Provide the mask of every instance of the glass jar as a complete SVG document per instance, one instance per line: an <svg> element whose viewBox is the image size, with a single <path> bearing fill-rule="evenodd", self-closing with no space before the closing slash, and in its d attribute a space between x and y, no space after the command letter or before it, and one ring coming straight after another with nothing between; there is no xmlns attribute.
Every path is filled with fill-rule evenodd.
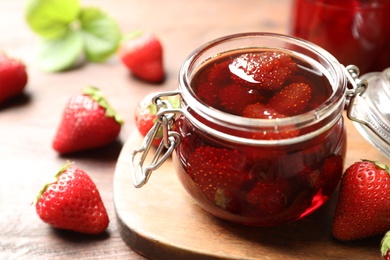
<svg viewBox="0 0 390 260"><path fill-rule="evenodd" d="M290 34L310 41L324 48L337 58L343 64L356 64L360 69L361 73L376 71L381 71L390 66L390 28L388 25L390 22L390 1L385 0L294 0L292 6L292 17Z"/></svg>
<svg viewBox="0 0 390 260"><path fill-rule="evenodd" d="M153 99L158 108L157 123L145 138L142 147L132 154L132 173L134 185L139 188L146 183L151 173L159 167L171 154L177 175L185 189L200 206L208 212L220 218L240 224L258 226L274 226L298 220L308 215L325 203L337 186L342 174L346 150L346 136L343 113L346 102L353 99L365 82L357 79L358 71L356 67L345 68L330 54L321 48L309 42L284 35L264 33L247 33L224 37L208 43L193 52L185 61L180 71L178 90L159 94ZM224 70L228 75L232 71L230 66L239 56L254 53L275 53L286 55L296 62L298 71L296 77L310 85L313 97L305 111L287 116L260 118L251 118L225 110L211 102L216 99L221 99L224 94L212 88L226 88L226 80L210 72L220 64L228 63L229 70ZM155 135L162 126L164 139L156 151L150 166L144 167L146 155L149 151ZM161 97L178 94L181 98L181 108L175 110ZM238 91L233 94L233 108L242 104L242 92ZM200 85L212 79L212 84L201 94ZM348 78L352 85L351 89L347 88ZM257 92L257 89L249 89L247 93ZM277 95L267 90L268 95Z"/></svg>

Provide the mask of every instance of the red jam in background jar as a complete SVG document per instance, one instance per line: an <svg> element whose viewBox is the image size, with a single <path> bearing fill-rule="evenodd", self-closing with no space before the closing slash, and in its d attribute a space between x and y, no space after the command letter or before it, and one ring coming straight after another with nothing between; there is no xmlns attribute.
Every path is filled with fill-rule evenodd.
<svg viewBox="0 0 390 260"><path fill-rule="evenodd" d="M298 55L278 49L256 48L242 48L221 53L203 62L195 72L190 81L190 91L195 98L207 108L220 111L222 116L231 115L230 122L191 110L191 103L187 104L192 120L188 120L188 115L181 114L176 118L174 129L181 135L182 139L173 156L175 169L182 184L202 208L214 215L229 221L247 225L264 226L274 226L301 219L323 205L336 188L341 177L346 149L346 136L343 118L340 114L343 108L339 109L318 122L308 123L303 127L294 123L306 117L309 111L323 111L324 102L335 92L326 76ZM223 135L233 136L239 139L248 140L248 143L231 141ZM251 127L243 127L237 122L242 120L251 122ZM207 129L213 129L219 132L221 136L211 134ZM284 122L280 127L275 126L279 120ZM267 120L274 123L267 125Z"/></svg>
<svg viewBox="0 0 390 260"><path fill-rule="evenodd" d="M325 49L338 59L339 62L345 65L353 64L358 66L361 73L365 73L375 71L381 71L390 66L390 1L386 0L294 0L292 7L291 35L305 39L320 46Z"/></svg>

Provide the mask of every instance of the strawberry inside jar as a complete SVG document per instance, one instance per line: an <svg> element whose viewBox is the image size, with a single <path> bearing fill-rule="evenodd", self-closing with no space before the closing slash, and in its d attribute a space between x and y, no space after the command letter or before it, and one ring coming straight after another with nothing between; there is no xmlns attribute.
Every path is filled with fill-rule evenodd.
<svg viewBox="0 0 390 260"><path fill-rule="evenodd" d="M185 61L180 71L178 90L171 94L179 94L181 98L181 110L164 108L157 113L163 118L167 115L171 124L165 124L167 136L164 143L168 150L164 157L172 152L172 159L178 178L191 197L206 211L217 217L239 224L257 226L273 226L299 220L312 213L326 202L339 183L342 174L346 152L346 131L342 114L346 103L347 81L352 79L345 74L359 73L352 69L346 69L330 54L312 43L284 35L265 33L246 33L219 38L206 44L193 52ZM139 175L145 177L134 186L143 186L151 172L162 163L159 162ZM133 172L143 168L142 163L137 166L134 161L137 150L133 156ZM162 149L157 149L157 153L161 153Z"/></svg>
<svg viewBox="0 0 390 260"><path fill-rule="evenodd" d="M189 57L190 63L181 70L184 105L188 106L188 112L178 116L175 122L175 130L182 136L180 145L176 149L173 158L178 176L185 188L205 210L218 217L245 225L272 226L294 221L303 218L324 204L338 185L343 169L346 146L346 136L342 113L344 106L345 79L339 76L339 64L332 58L326 59L329 54L297 40L274 35L255 34L223 39L212 45L221 49L225 45L235 44L239 47L222 51L206 58L203 51L211 52L210 48L205 48ZM306 58L301 52L311 56Z"/></svg>

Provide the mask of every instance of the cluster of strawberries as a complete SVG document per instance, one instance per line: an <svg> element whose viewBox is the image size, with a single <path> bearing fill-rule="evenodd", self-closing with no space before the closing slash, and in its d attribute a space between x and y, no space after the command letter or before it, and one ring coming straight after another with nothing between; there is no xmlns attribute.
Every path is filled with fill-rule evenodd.
<svg viewBox="0 0 390 260"><path fill-rule="evenodd" d="M314 196L319 200L325 200L337 186L343 169L343 158L339 155L331 155L326 159L324 164L320 169L312 170L308 167L304 167L303 170L296 166L299 162L294 160L296 155L287 155L280 152L276 152L265 155L259 161L259 156L252 157L244 151L233 150L215 147L208 145L201 145L191 152L186 164L186 170L203 197L207 199L209 203L237 216L245 217L248 224L267 226L272 226L297 220L313 211L312 201ZM282 161L288 163L285 167L277 165ZM284 173L288 170L284 177L274 177ZM279 157L276 161L273 157Z"/></svg>
<svg viewBox="0 0 390 260"><path fill-rule="evenodd" d="M314 107L323 101L322 96L314 92L310 82L299 80L295 80L286 84L291 76L297 69L296 64L280 53L266 53L264 57L256 58L257 64L251 64L253 57L243 56L229 65L216 66L205 74L207 79L197 85L197 95L205 102L221 110L242 116L268 119L296 115ZM360 161L350 166L345 172L341 180L340 193L333 224L333 234L337 239L346 241L383 234L390 229L390 204L388 199L390 195L390 179L388 167L372 161ZM105 231L109 222L108 215L95 185L86 172L72 164L66 164L56 175L56 181L45 185L36 199L36 211L42 220L57 228L92 234L98 234ZM53 141L53 148L60 153L70 153L104 146L114 141L119 134L122 121L97 88L87 87L83 92L71 97L64 110L63 116ZM158 40L149 34L144 34L123 44L118 54L123 63L138 77L150 82L161 82L164 77L162 62L162 47ZM23 63L0 52L0 104L22 93L27 84L28 76ZM209 189L206 185L203 189L205 197L216 198L216 194L221 195L220 206L234 212L236 205L229 200L224 200L228 195L220 193L226 191ZM155 112L149 105L143 105L147 118L136 120L141 133L145 134L155 119ZM203 146L198 152L193 154L190 159L198 161L192 165L206 165L199 162L215 155L215 150ZM227 81L222 75L231 66L237 71L244 69L247 75L254 75L249 81L241 82L242 77L232 77ZM248 201L254 205L263 207L270 212L278 212L281 208L273 206L284 203L269 204L259 200L259 196L252 196L249 192ZM224 177L218 174L226 168L221 164L213 165L209 171L209 178L214 178L216 182L223 183ZM270 67L279 66L281 62L286 70L278 70L279 75L264 80ZM387 257L390 235L386 235L383 241L382 255ZM240 154L228 154L224 152L222 157L231 161L239 160ZM275 187L271 186L254 186L251 192L261 192ZM281 193L279 197L269 198L269 200L284 202L286 194ZM210 82L225 82L226 87L217 89ZM268 89L255 89L259 82ZM237 172L235 175L239 181L242 176ZM249 73L248 69L256 69L255 73ZM78 206L89 210L82 211ZM263 94L273 92L272 96ZM222 184L222 188L231 184ZM285 187L282 182L279 187Z"/></svg>
<svg viewBox="0 0 390 260"><path fill-rule="evenodd" d="M98 234L103 232L107 229L109 222L108 214L95 184L86 172L74 165L66 163L55 176L56 181L45 185L37 197L35 203L36 211L41 219L54 227L89 234ZM65 107L52 144L53 149L60 154L65 154L103 147L113 142L119 135L123 121L98 88L94 87L86 87L81 92L70 97ZM152 83L158 83L164 81L163 52L161 43L153 34L139 32L131 38L124 40L118 51L118 57L129 70L139 79ZM27 69L23 61L10 57L4 53L0 52L0 106L23 93L28 83L28 76Z"/></svg>
<svg viewBox="0 0 390 260"><path fill-rule="evenodd" d="M214 62L213 66L205 68L203 72L199 74L199 78L194 80L194 87L199 98L207 104L220 110L233 114L246 117L268 119L279 117L284 117L297 115L313 108L324 101L327 93L317 93L320 91L326 90L326 88L315 87L318 79L299 69L298 65L288 54L275 51L264 51L243 54L236 57L230 57Z"/></svg>
<svg viewBox="0 0 390 260"><path fill-rule="evenodd" d="M198 97L206 104L228 113L251 118L268 119L281 118L298 115L306 111L314 109L325 100L331 90L322 82L303 71L299 71L299 66L287 54L276 52L262 52L239 55L235 58L230 57L219 60L199 73L199 77L194 79L194 89ZM364 160L351 165L345 172L342 178L338 202L334 217L332 233L338 240L347 241L384 234L390 228L390 204L388 200L390 193L390 180L388 167L373 161ZM222 175L230 165L240 158L240 155L229 155L227 151L217 151L212 147L205 146L198 149L189 157L195 160L190 162L189 174L194 179L203 195L218 206L228 211L235 212L239 204L234 196L234 187L243 182L242 173L237 172L237 166L228 172L229 176L233 176L233 183L226 183L226 179ZM244 200L253 205L252 209L262 207L263 211L273 213L281 211L285 205L288 197L288 186L284 183L274 183L269 185L261 183L261 187L253 187ZM291 138L300 134L296 131L286 131L287 135L254 135L250 138L265 139ZM327 165L332 171L339 168L343 161L334 157ZM390 246L390 233L383 239L382 255L386 255ZM280 195L275 197L259 196L257 194L270 189L283 192L271 192ZM211 164L207 158L215 158L216 162ZM197 165L202 165L202 169L196 169ZM316 87L319 85L326 86L322 88ZM205 179L211 182L204 183Z"/></svg>

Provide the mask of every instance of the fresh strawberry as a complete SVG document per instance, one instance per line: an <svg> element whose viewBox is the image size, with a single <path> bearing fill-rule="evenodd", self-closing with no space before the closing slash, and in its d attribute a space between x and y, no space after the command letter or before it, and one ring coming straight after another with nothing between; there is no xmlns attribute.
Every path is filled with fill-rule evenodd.
<svg viewBox="0 0 390 260"><path fill-rule="evenodd" d="M35 204L37 214L42 220L55 228L69 230L82 233L91 234L98 234L104 232L107 228L109 223L109 219L104 205L98 190L95 184L85 171L73 165L67 164L55 175L55 181L44 186L37 197Z"/></svg>
<svg viewBox="0 0 390 260"><path fill-rule="evenodd" d="M289 55L281 52L275 52L267 51L265 52L244 54L233 60L229 67L232 74L232 78L237 84L250 87L274 92L282 88L285 81L298 70L297 65L291 58Z"/></svg>
<svg viewBox="0 0 390 260"><path fill-rule="evenodd" d="M4 53L0 52L0 104L6 100L18 95L22 93L26 86L28 80L28 76L27 74L25 65L19 60L9 57Z"/></svg>
<svg viewBox="0 0 390 260"><path fill-rule="evenodd" d="M244 173L245 157L236 150L232 150L217 148L209 146L201 146L194 151L188 158L188 167L187 172L207 200L223 209L236 212L239 198L237 196L241 186L245 181L248 176Z"/></svg>
<svg viewBox="0 0 390 260"><path fill-rule="evenodd" d="M383 259L386 260L390 260L390 231L387 231L383 238L381 242L381 254Z"/></svg>
<svg viewBox="0 0 390 260"><path fill-rule="evenodd" d="M156 95L156 93L152 93L147 95L137 104L137 105L134 116L135 116L135 123L138 130L142 136L146 136L150 130L154 125L156 121L156 117L157 109L156 105L152 102L152 98ZM153 145L158 146L160 143L162 139L162 129L160 128L158 133L153 141Z"/></svg>
<svg viewBox="0 0 390 260"><path fill-rule="evenodd" d="M376 162L364 160L352 164L345 172L341 181L339 195L334 217L332 231L334 237L342 241L360 239L377 235L382 235L390 229L390 182L389 169L386 165L382 165Z"/></svg>
<svg viewBox="0 0 390 260"><path fill-rule="evenodd" d="M226 87L221 90L219 94L220 96L220 101L221 105L226 112L231 113L237 115L242 115L244 108L248 105L258 102L266 102L267 96L263 92L238 85L239 84L232 83Z"/></svg>
<svg viewBox="0 0 390 260"><path fill-rule="evenodd" d="M311 98L311 89L308 84L302 83L293 83L286 86L282 89L274 94L268 102L268 106L272 108L276 111L280 113L288 116L292 116L297 115L303 112L306 108Z"/></svg>
<svg viewBox="0 0 390 260"><path fill-rule="evenodd" d="M254 139L276 140L277 139L293 138L299 135L299 130L293 125L279 127L278 131L275 131L275 127L269 128L263 128L259 127L258 131L252 132L247 134L247 137ZM276 111L272 108L262 104L263 103L257 103L246 106L244 109L243 114L244 117L252 118L265 119L271 119L282 118L286 117L286 116Z"/></svg>
<svg viewBox="0 0 390 260"><path fill-rule="evenodd" d="M137 105L135 112L135 123L138 130L142 136L146 136L146 135L154 125L156 121L157 106L153 103L152 98L158 93L150 93L143 98ZM170 103L172 108L176 108L180 107L180 101L178 96L170 96L168 97L163 97L162 99ZM162 128L160 128L158 133L153 141L153 145L158 146L163 138Z"/></svg>
<svg viewBox="0 0 390 260"><path fill-rule="evenodd" d="M163 81L165 76L163 61L163 48L159 39L153 34L149 32L136 31L128 35L121 44L118 50L118 55L123 64L137 77L148 82L155 83L159 83Z"/></svg>
<svg viewBox="0 0 390 260"><path fill-rule="evenodd" d="M71 97L66 106L52 144L54 149L58 152L62 154L101 147L112 143L119 135L121 128L122 120L120 117L103 96L102 92L98 89L94 87L88 87L83 89L83 93L77 94Z"/></svg>

